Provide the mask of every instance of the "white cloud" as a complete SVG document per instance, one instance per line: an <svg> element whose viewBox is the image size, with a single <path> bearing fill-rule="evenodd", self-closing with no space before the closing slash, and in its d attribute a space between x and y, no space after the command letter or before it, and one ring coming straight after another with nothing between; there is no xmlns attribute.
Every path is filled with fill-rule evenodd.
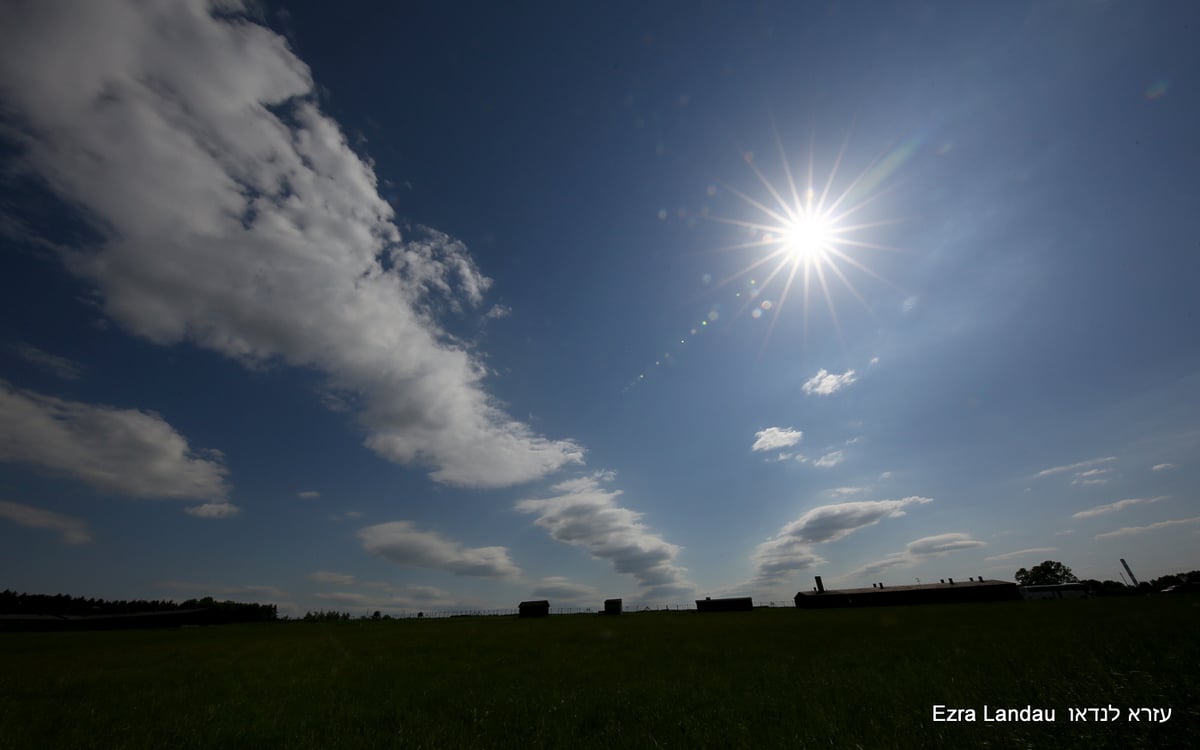
<svg viewBox="0 0 1200 750"><path fill-rule="evenodd" d="M227 597L232 600L253 601L278 604L291 598L289 595L276 587L265 585L236 585L166 581L157 585L162 588L173 592L187 594L199 598L206 596L217 598Z"/></svg>
<svg viewBox="0 0 1200 750"><path fill-rule="evenodd" d="M919 303L919 298L914 295L906 298L902 303L901 308L903 313L908 314L915 310Z"/></svg>
<svg viewBox="0 0 1200 750"><path fill-rule="evenodd" d="M198 456L189 446L187 440L156 413L75 402L12 388L0 380L0 462L24 463L64 473L102 490L140 498L177 498L222 501L227 496L226 470L217 451L202 451L207 457Z"/></svg>
<svg viewBox="0 0 1200 750"><path fill-rule="evenodd" d="M355 576L352 575L326 571L316 571L309 576L312 581L319 583L325 583L347 585L355 583Z"/></svg>
<svg viewBox="0 0 1200 750"><path fill-rule="evenodd" d="M71 360L64 357L52 354L25 343L19 343L12 347L13 352L26 361L39 367L58 378L66 380L79 380L82 376L82 368Z"/></svg>
<svg viewBox="0 0 1200 750"><path fill-rule="evenodd" d="M1072 471L1108 462L1115 461L1116 457L1111 456L1109 457L1099 458L1087 460L1067 465L1058 466L1042 470L1035 474L1032 478L1040 478L1070 471Z"/></svg>
<svg viewBox="0 0 1200 750"><path fill-rule="evenodd" d="M297 496L304 499L311 499L319 497L320 493L317 491L312 490L297 492Z"/></svg>
<svg viewBox="0 0 1200 750"><path fill-rule="evenodd" d="M206 503L196 506L189 507L184 509L186 513L197 517L209 519L219 519L233 517L241 512L240 508L228 502L220 502L218 503Z"/></svg>
<svg viewBox="0 0 1200 750"><path fill-rule="evenodd" d="M338 591L317 593L313 596L319 600L332 602L338 605L356 608L363 613L374 611L390 613L406 610L417 610L472 605L437 587L411 584L403 587L398 587L385 583L371 586L383 591L383 594L370 594L359 592Z"/></svg>
<svg viewBox="0 0 1200 750"><path fill-rule="evenodd" d="M507 317L511 314L512 311L510 307L500 304L495 304L486 312L484 317L487 319L499 319Z"/></svg>
<svg viewBox="0 0 1200 750"><path fill-rule="evenodd" d="M828 493L837 497L845 497L862 494L866 492L868 488L863 486L848 486L844 487L838 487L827 491Z"/></svg>
<svg viewBox="0 0 1200 750"><path fill-rule="evenodd" d="M790 574L826 562L811 548L813 544L837 541L860 529L876 524L885 518L904 516L906 506L933 502L928 498L914 496L897 500L857 501L822 506L811 509L783 527L775 536L760 544L750 556L755 566L755 574L752 585L755 590L761 591L782 584Z"/></svg>
<svg viewBox="0 0 1200 750"><path fill-rule="evenodd" d="M1098 468L1075 473L1071 481L1071 485L1078 485L1097 486L1105 484L1110 481L1110 477L1104 476L1114 471L1110 468Z"/></svg>
<svg viewBox="0 0 1200 750"><path fill-rule="evenodd" d="M459 543L445 538L435 532L420 531L409 521L396 521L363 528L358 533L365 550L403 566L442 570L461 575L503 578L511 578L519 575L520 571L510 558L507 548L498 546L474 548L465 548Z"/></svg>
<svg viewBox="0 0 1200 750"><path fill-rule="evenodd" d="M845 458L844 451L836 450L825 454L813 462L815 466L825 468L832 467L842 462Z"/></svg>
<svg viewBox="0 0 1200 750"><path fill-rule="evenodd" d="M480 303L490 284L461 244L434 230L418 227L402 240L390 205L379 195L373 168L351 150L337 124L317 108L310 70L275 32L235 15L243 5L225 0L218 15L202 0L159 3L68 3L47 1L8 7L0 36L0 87L16 120L29 128L20 138L24 167L43 178L53 191L91 216L102 238L94 247L61 251L68 269L94 286L103 311L130 333L164 346L187 340L251 366L280 364L322 371L332 391L353 395L369 448L390 461L429 467L436 482L492 488L529 481L583 460L583 449L573 441L546 439L512 417L482 388L486 370L475 353L446 335L437 318Z"/></svg>
<svg viewBox="0 0 1200 750"><path fill-rule="evenodd" d="M1054 533L1055 536L1063 536L1072 534L1076 531L1072 529L1065 530L1061 530Z"/></svg>
<svg viewBox="0 0 1200 750"><path fill-rule="evenodd" d="M870 365L868 366L873 366L878 365L880 360L878 356L875 356L870 359L868 364Z"/></svg>
<svg viewBox="0 0 1200 750"><path fill-rule="evenodd" d="M815 375L803 384L802 389L806 395L830 395L856 381L855 372L852 368L841 374L830 373L824 369L820 369Z"/></svg>
<svg viewBox="0 0 1200 750"><path fill-rule="evenodd" d="M752 451L767 451L794 446L802 440L803 432L790 428L770 427L755 433L755 441L751 446Z"/></svg>
<svg viewBox="0 0 1200 750"><path fill-rule="evenodd" d="M860 529L877 524L881 519L905 516L904 508L913 505L930 503L933 499L917 496L912 496L901 499L870 501L856 501L820 506L807 511L781 529L777 537L791 537L806 543L825 543L839 540Z"/></svg>
<svg viewBox="0 0 1200 750"><path fill-rule="evenodd" d="M987 557L984 558L985 561L1004 561L1027 556L1053 553L1058 551L1058 548L1032 548L1020 550Z"/></svg>
<svg viewBox="0 0 1200 750"><path fill-rule="evenodd" d="M91 542L91 534L85 521L82 519L35 507L14 502L0 500L0 518L31 528L47 529L59 533L63 543L74 545Z"/></svg>
<svg viewBox="0 0 1200 750"><path fill-rule="evenodd" d="M642 596L648 598L662 598L692 591L692 584L685 579L686 571L674 564L680 548L647 529L641 521L642 514L616 504L621 491L604 489L601 484L614 478L610 471L561 482L550 488L558 495L542 499L524 499L515 504L518 511L536 514L535 523L548 531L556 541L584 547L593 557L609 561L618 573L632 575L643 588Z"/></svg>
<svg viewBox="0 0 1200 750"><path fill-rule="evenodd" d="M596 589L591 586L571 582L567 577L556 576L544 578L536 584L533 590L533 596L554 600L588 600L599 601L599 595Z"/></svg>
<svg viewBox="0 0 1200 750"><path fill-rule="evenodd" d="M927 558L941 556L954 551L969 549L975 549L986 546L986 542L974 539L965 533L955 532L926 537L907 543L905 551L889 554L879 560L865 565L849 573L849 577L873 575L893 567L914 565Z"/></svg>
<svg viewBox="0 0 1200 750"><path fill-rule="evenodd" d="M1128 507L1139 504L1145 504L1158 502L1170 496L1157 496L1146 498L1129 498L1105 505L1097 506L1075 513L1071 518L1080 519L1093 517L1110 513L1116 512Z"/></svg>
<svg viewBox="0 0 1200 750"><path fill-rule="evenodd" d="M1160 463L1155 465L1150 469L1153 471L1160 471L1169 470L1174 468L1174 464L1168 463Z"/></svg>
<svg viewBox="0 0 1200 750"><path fill-rule="evenodd" d="M1159 522L1144 526L1136 527L1125 527L1109 532L1098 534L1093 538L1097 540L1139 534L1180 525L1190 524L1200 522L1200 516L1192 518Z"/></svg>

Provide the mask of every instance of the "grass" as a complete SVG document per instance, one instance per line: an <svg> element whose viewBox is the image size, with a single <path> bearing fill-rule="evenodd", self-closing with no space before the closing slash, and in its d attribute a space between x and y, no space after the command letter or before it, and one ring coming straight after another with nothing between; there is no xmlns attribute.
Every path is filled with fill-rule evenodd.
<svg viewBox="0 0 1200 750"><path fill-rule="evenodd" d="M917 747L1130 748L1200 747L1200 597L1184 596L823 611L759 610L748 613L641 613L612 618L582 615L533 620L478 618L316 624L288 623L134 632L0 634L0 748L714 747L861 748ZM987 706L1055 708L1057 721L1047 724L933 723L933 704L976 708ZM1070 722L1067 708L1111 705L1122 708L1121 720L1109 724ZM1130 723L1124 710L1141 706L1173 709L1167 723Z"/></svg>

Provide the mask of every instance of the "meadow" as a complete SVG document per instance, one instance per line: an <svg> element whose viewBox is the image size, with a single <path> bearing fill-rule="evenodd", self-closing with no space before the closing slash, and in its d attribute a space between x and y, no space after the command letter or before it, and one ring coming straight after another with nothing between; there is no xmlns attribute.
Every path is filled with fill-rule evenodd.
<svg viewBox="0 0 1200 750"><path fill-rule="evenodd" d="M0 633L0 748L455 748L459 747L836 748L1145 748L1200 747L1200 596L1130 598L836 610L763 609L742 613L651 612L610 617L575 615L523 621L513 617L231 625L170 630L78 633ZM932 721L934 704L977 710L988 707L1056 709L1054 723ZM1113 722L1070 721L1069 708L1119 707L1121 717ZM1129 721L1128 708L1171 708L1167 722Z"/></svg>

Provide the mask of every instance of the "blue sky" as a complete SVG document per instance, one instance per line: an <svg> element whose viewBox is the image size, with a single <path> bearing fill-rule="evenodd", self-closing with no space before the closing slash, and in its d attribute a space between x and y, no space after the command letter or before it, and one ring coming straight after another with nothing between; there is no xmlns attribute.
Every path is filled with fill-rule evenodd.
<svg viewBox="0 0 1200 750"><path fill-rule="evenodd" d="M975 576L1010 579L1017 568L1056 558L1084 577L1117 578L1121 556L1144 578L1199 567L1200 345L1193 288L1200 268L1197 11L1187 3L866 3L537 6L276 3L192 2L169 12L131 3L0 4L0 243L0 563L6 588L121 598L210 596L276 602L284 613L502 607L536 596L560 606L596 606L606 596L659 605L732 592L783 601L821 575L836 587Z"/></svg>

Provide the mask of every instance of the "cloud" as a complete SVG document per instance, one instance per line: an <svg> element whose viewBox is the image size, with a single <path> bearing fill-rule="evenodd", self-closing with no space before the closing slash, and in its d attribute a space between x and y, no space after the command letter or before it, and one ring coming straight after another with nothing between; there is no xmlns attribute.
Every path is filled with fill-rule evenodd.
<svg viewBox="0 0 1200 750"><path fill-rule="evenodd" d="M19 343L11 347L13 352L26 361L63 380L77 380L81 378L83 372L81 367L69 359L49 353L26 343Z"/></svg>
<svg viewBox="0 0 1200 750"><path fill-rule="evenodd" d="M856 381L855 372L852 368L841 374L833 374L821 368L815 375L803 384L802 389L806 395L830 395Z"/></svg>
<svg viewBox="0 0 1200 750"><path fill-rule="evenodd" d="M770 427L755 433L755 441L751 447L752 451L767 451L794 446L802 440L803 432L789 428Z"/></svg>
<svg viewBox="0 0 1200 750"><path fill-rule="evenodd" d="M0 500L0 518L29 528L48 529L60 534L62 543L72 545L88 543L92 538L86 522L82 519L14 502Z"/></svg>
<svg viewBox="0 0 1200 750"><path fill-rule="evenodd" d="M209 519L217 519L233 517L241 512L240 508L228 502L221 502L219 503L207 503L196 506L185 508L184 511L189 514L197 517Z"/></svg>
<svg viewBox="0 0 1200 750"><path fill-rule="evenodd" d="M847 486L830 489L826 492L837 497L845 497L862 494L866 492L868 488L864 486Z"/></svg>
<svg viewBox="0 0 1200 750"><path fill-rule="evenodd" d="M532 595L549 599L570 600L580 600L584 599L599 600L599 594L594 587L582 584L573 583L566 577L557 576L544 578L536 584Z"/></svg>
<svg viewBox="0 0 1200 750"><path fill-rule="evenodd" d="M1116 457L1112 456L1108 457L1087 460L1067 465L1058 466L1042 470L1032 476L1034 478L1040 478L1070 471L1072 471L1108 462L1115 461Z"/></svg>
<svg viewBox="0 0 1200 750"><path fill-rule="evenodd" d="M807 569L826 561L811 548L815 544L837 541L860 529L876 524L885 518L904 516L906 506L933 502L928 498L914 496L897 500L857 501L821 506L811 509L783 527L775 536L757 546L750 558L756 568L752 585L755 590L767 589L782 583L795 571Z"/></svg>
<svg viewBox="0 0 1200 750"><path fill-rule="evenodd" d="M1072 514L1072 518L1081 519L1093 517L1110 513L1116 512L1128 507L1139 504L1145 504L1158 502L1170 496L1157 496L1148 498L1129 498L1105 505L1097 506Z"/></svg>
<svg viewBox="0 0 1200 750"><path fill-rule="evenodd" d="M1001 561L1034 555L1047 554L1057 552L1059 548L1047 548L1032 548L1020 550L987 557L984 558L985 561Z"/></svg>
<svg viewBox="0 0 1200 750"><path fill-rule="evenodd" d="M520 500L516 505L517 511L536 514L535 524L547 530L554 539L560 542L584 547L593 557L610 562L618 573L632 575L643 589L643 596L665 597L692 591L692 584L685 579L686 571L674 563L681 549L648 529L641 521L642 514L616 504L621 491L604 489L601 484L614 478L610 471L561 482L550 488L556 495L548 498Z"/></svg>
<svg viewBox="0 0 1200 750"><path fill-rule="evenodd" d="M825 468L830 468L842 462L845 458L843 450L836 450L825 454L813 462L814 466Z"/></svg>
<svg viewBox="0 0 1200 750"><path fill-rule="evenodd" d="M881 519L905 516L904 507L933 502L931 498L911 496L902 499L869 501L856 501L820 506L807 511L781 529L777 537L791 537L805 543L825 543L839 540L860 529L877 524Z"/></svg>
<svg viewBox="0 0 1200 750"><path fill-rule="evenodd" d="M1159 463L1150 468L1153 471L1160 471L1169 470L1174 468L1174 464L1168 463Z"/></svg>
<svg viewBox="0 0 1200 750"><path fill-rule="evenodd" d="M185 438L154 412L93 405L14 389L0 380L0 462L29 464L72 476L100 490L141 498L172 498L223 501L227 495L226 471L218 451L201 451L206 457L195 454Z"/></svg>
<svg viewBox="0 0 1200 750"><path fill-rule="evenodd" d="M380 584L373 587L384 591L383 595L344 591L322 592L313 595L319 600L333 602L340 606L354 607L365 613L373 611L394 612L402 610L444 608L470 605L459 600L448 592L436 587L411 584L403 587L397 587L390 584Z"/></svg>
<svg viewBox="0 0 1200 750"><path fill-rule="evenodd" d="M914 295L906 298L901 305L901 309L903 313L908 314L914 311L919 304L919 298Z"/></svg>
<svg viewBox="0 0 1200 750"><path fill-rule="evenodd" d="M512 311L510 307L500 304L495 304L484 315L485 319L501 319L509 316Z"/></svg>
<svg viewBox="0 0 1200 750"><path fill-rule="evenodd" d="M162 346L187 341L252 367L289 366L322 372L329 390L351 399L368 448L391 462L428 467L434 481L460 486L497 487L527 482L583 460L583 449L573 441L547 439L510 417L482 385L487 371L478 355L448 334L438 320L480 304L492 281L481 274L463 244L431 228L406 228L403 239L390 206L380 195L372 165L354 153L336 122L319 110L309 69L277 34L243 16L244 4L226 0L216 9L201 0L183 0L167 5L126 2L70 3L49 1L8 6L0 40L0 87L17 124L22 166L90 218L100 239L93 246L59 251L68 270L91 285L105 314L132 334Z"/></svg>
<svg viewBox="0 0 1200 750"><path fill-rule="evenodd" d="M889 554L879 560L865 565L849 573L849 577L873 575L893 567L914 565L930 557L938 557L954 551L969 549L975 549L986 546L986 542L974 539L965 533L955 532L926 537L907 543L905 551Z"/></svg>
<svg viewBox="0 0 1200 750"><path fill-rule="evenodd" d="M1189 524L1200 522L1200 516L1186 519L1162 521L1145 526L1133 527L1125 527L1109 532L1098 534L1093 538L1097 540L1144 533L1174 526Z"/></svg>
<svg viewBox="0 0 1200 750"><path fill-rule="evenodd" d="M352 575L326 571L316 571L309 576L312 581L319 583L325 583L347 585L355 583L355 576Z"/></svg>
<svg viewBox="0 0 1200 750"><path fill-rule="evenodd" d="M365 550L403 566L441 570L460 575L501 578L512 578L520 575L520 569L510 560L507 548L498 546L474 548L467 548L434 532L418 531L410 521L396 521L363 528L358 533Z"/></svg>
<svg viewBox="0 0 1200 750"><path fill-rule="evenodd" d="M297 496L304 499L311 499L319 497L320 493L317 491L312 490L297 492Z"/></svg>
<svg viewBox="0 0 1200 750"><path fill-rule="evenodd" d="M1112 468L1104 468L1102 469L1092 469L1075 473L1071 481L1071 485L1081 485L1096 486L1105 484L1111 481L1109 477L1103 476L1112 472Z"/></svg>

